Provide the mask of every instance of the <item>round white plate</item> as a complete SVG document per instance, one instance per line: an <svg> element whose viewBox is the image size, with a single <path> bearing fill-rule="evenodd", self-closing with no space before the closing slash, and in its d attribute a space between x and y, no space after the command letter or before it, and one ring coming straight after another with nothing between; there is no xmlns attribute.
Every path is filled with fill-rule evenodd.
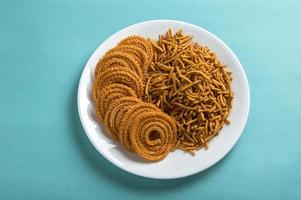
<svg viewBox="0 0 301 200"><path fill-rule="evenodd" d="M188 176L204 170L215 164L220 160L230 151L237 141L242 133L246 123L248 115L250 102L248 82L242 66L237 58L230 48L221 40L209 32L195 25L183 22L170 20L153 20L132 25L114 34L101 44L92 55L88 61L82 73L78 89L78 105L79 115L84 129L90 140L98 151L108 160L122 169L134 174L150 178L165 179L170 179ZM140 35L157 39L159 34L165 33L169 27L174 31L181 29L187 34L192 35L194 41L207 46L216 53L222 63L228 65L229 69L233 72L233 79L232 86L235 97L233 104L233 108L229 118L232 123L221 130L219 135L210 141L208 150L201 150L194 156L179 150L171 153L163 160L159 162L146 162L124 149L117 143L107 136L104 130L95 118L94 112L95 108L91 96L91 89L93 81L94 69L98 61L106 51L113 47L121 40L130 35Z"/></svg>

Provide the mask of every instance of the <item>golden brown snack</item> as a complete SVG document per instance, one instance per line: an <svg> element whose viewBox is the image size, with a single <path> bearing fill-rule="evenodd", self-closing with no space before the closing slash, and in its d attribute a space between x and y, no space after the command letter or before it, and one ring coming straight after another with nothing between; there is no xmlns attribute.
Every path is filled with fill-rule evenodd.
<svg viewBox="0 0 301 200"><path fill-rule="evenodd" d="M207 142L219 132L223 125L230 123L227 119L232 107L233 93L231 87L232 77L226 66L220 63L215 54L207 48L192 41L192 37L183 34L181 30L173 34L169 29L165 35L160 35L157 42L138 36L130 36L121 41L118 45L108 51L98 63L95 70L95 80L93 86L93 97L96 104L96 113L108 129L111 136L129 150L147 160L154 161L163 160L172 150L181 149L193 153L203 147L207 147Z"/></svg>
<svg viewBox="0 0 301 200"><path fill-rule="evenodd" d="M145 88L146 100L156 105L175 119L178 127L178 140L176 148L179 148L194 153L194 151L207 146L207 142L218 133L225 123L229 122L227 118L230 112L232 105L233 93L231 89L231 73L226 70L226 66L221 64L214 53L205 47L193 42L191 36L184 35L181 30L173 34L170 29L165 35L160 35L158 42L151 42L155 49L153 62L151 64Z"/></svg>
<svg viewBox="0 0 301 200"><path fill-rule="evenodd" d="M109 69L99 75L99 77L96 77L96 79L94 83L93 92L94 98L97 99L97 97L99 89L111 84L116 83L122 84L127 86L133 89L136 93L138 97L141 97L143 93L144 85L142 81L138 75L133 71L126 68L120 67L115 67L110 69Z"/></svg>
<svg viewBox="0 0 301 200"><path fill-rule="evenodd" d="M121 98L116 100L112 103L110 105L105 115L104 119L104 123L105 123L107 128L110 132L114 139L116 139L118 142L119 140L119 134L117 130L119 127L120 125L117 116L121 117L126 113L121 109L127 108L132 105L136 104L137 103L142 101L136 97L132 97L126 96L128 97L121 97Z"/></svg>
<svg viewBox="0 0 301 200"><path fill-rule="evenodd" d="M131 145L135 153L148 160L157 161L161 160L166 157L169 152L173 149L176 143L176 136L177 130L175 122L166 114L161 111L156 111L152 112L143 112L133 117L133 124L130 128L130 139Z"/></svg>
<svg viewBox="0 0 301 200"><path fill-rule="evenodd" d="M145 66L150 64L150 62L148 60L147 54L140 48L136 46L132 45L119 45L114 48L113 48L106 53L107 54L119 52L128 54L137 61L140 67L140 70L141 72L149 66Z"/></svg>
<svg viewBox="0 0 301 200"><path fill-rule="evenodd" d="M121 107L116 116L115 123L115 131L118 133L120 133L120 131L122 127L122 120L126 113L130 108L138 103L141 103L142 101L140 98L138 102L137 100L137 102L125 105L122 107Z"/></svg>
<svg viewBox="0 0 301 200"><path fill-rule="evenodd" d="M121 67L128 68L128 69L136 71L136 69L134 69L132 64L125 59L115 58L114 58L107 60L108 61L102 63L102 65L99 64L96 70L95 69L95 73L98 73L98 75L94 77L98 77L100 73L101 73L109 69L116 67ZM138 73L142 75L142 70L137 69Z"/></svg>
<svg viewBox="0 0 301 200"><path fill-rule="evenodd" d="M115 84L110 84L105 87L101 88L100 89L97 96L95 97L96 101L96 107L97 113L100 119L103 120L106 112L108 109L109 105L113 103L113 101L122 97L128 96L137 98L136 97L136 94L134 90L127 86L122 84L118 84L114 83Z"/></svg>
<svg viewBox="0 0 301 200"><path fill-rule="evenodd" d="M121 117L120 121L119 132L119 136L120 141L124 146L126 148L129 150L133 151L130 140L130 126L132 125L133 119L136 115L142 112L150 112L159 111L159 109L154 105L149 103L141 102L142 103L138 103L133 106L130 107L125 114Z"/></svg>
<svg viewBox="0 0 301 200"><path fill-rule="evenodd" d="M111 60L115 59L118 59L124 61L120 67L124 67L132 70L137 73L137 74L139 77L143 77L143 75L141 67L139 64L130 54L122 52L116 52L112 51L114 52L106 53L103 57L97 64L95 70L95 78L96 78L103 73L108 69L110 68L112 62L113 63L115 63ZM124 63L125 61L126 65Z"/></svg>
<svg viewBox="0 0 301 200"><path fill-rule="evenodd" d="M152 46L148 40L140 36L129 36L121 41L118 45L132 45L137 47L141 49L146 53L147 57L147 62L146 62L144 71L146 72L153 58L153 51Z"/></svg>

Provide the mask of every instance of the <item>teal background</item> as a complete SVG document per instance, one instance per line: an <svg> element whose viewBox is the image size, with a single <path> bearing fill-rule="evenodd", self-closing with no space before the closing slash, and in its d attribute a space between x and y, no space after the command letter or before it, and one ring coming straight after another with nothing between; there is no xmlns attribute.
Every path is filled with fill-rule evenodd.
<svg viewBox="0 0 301 200"><path fill-rule="evenodd" d="M0 199L159 199L301 199L301 133L300 129L301 109L301 68L300 64L301 42L300 31L301 5L300 1L235 1L231 0L219 1L167 1L161 0L143 1L51 0L32 0L22 1L0 0ZM92 52L110 35L129 25L151 19L176 19L199 25L220 37L233 49L243 65L249 80L251 95L251 105L249 119L243 135L233 150L223 160L213 167L194 176L176 180L153 180L135 176L121 170L104 159L94 148L86 137L79 120L76 99L78 82L84 66Z"/></svg>

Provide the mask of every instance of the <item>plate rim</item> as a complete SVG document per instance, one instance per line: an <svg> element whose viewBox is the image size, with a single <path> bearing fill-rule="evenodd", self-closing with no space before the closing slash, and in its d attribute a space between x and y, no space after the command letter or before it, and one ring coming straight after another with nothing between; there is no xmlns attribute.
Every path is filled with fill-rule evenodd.
<svg viewBox="0 0 301 200"><path fill-rule="evenodd" d="M78 86L77 99L77 105L79 117L83 128L88 138L93 145L97 150L103 157L114 165L127 172L131 174L136 175L143 177L155 179L175 179L187 177L201 172L211 167L223 159L226 155L230 153L230 152L236 144L243 133L248 120L250 107L250 90L248 80L244 69L237 56L227 44L221 39L209 31L197 25L190 23L182 21L177 20L161 19L157 19L155 20L149 20L136 23L125 27L118 31L114 33L103 41L101 43L94 51L89 57L82 71L79 82ZM80 103L81 91L81 86L84 78L83 77L89 66L88 65L90 60L102 46L105 42L121 32L129 28L140 25L150 23L161 23L159 22L172 23L179 23L199 29L200 29L205 33L209 35L219 42L233 57L235 62L237 62L241 71L246 87L246 112L244 121L241 127L242 127L241 132L237 138L231 143L228 148L220 158L216 159L205 167L199 169L189 173L184 173L180 175L176 176L170 176L162 177L151 174L148 175L140 173L125 167L116 162L111 159L104 153L101 150L89 134L86 125L83 120L83 117L81 111L82 108Z"/></svg>

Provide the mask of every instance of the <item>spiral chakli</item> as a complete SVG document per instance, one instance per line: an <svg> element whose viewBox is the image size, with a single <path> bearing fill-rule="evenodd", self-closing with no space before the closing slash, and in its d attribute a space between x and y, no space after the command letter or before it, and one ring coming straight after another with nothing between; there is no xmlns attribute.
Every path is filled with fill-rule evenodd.
<svg viewBox="0 0 301 200"><path fill-rule="evenodd" d="M116 67L107 70L100 74L98 78L96 80L94 84L94 90L95 97L97 100L97 88L102 88L108 85L115 83L117 83L125 85L131 88L135 91L136 91L137 96L141 97L143 93L144 85L142 80L134 71L121 67Z"/></svg>
<svg viewBox="0 0 301 200"><path fill-rule="evenodd" d="M136 115L142 112L152 112L160 110L154 105L149 103L141 102L142 103L138 103L133 106L132 106L127 110L126 114L122 116L120 121L119 136L120 142L129 150L133 151L133 149L131 145L130 136L130 126L132 125L133 119Z"/></svg>
<svg viewBox="0 0 301 200"><path fill-rule="evenodd" d="M95 70L95 79L93 87L93 98L95 102L97 115L105 125L111 137L118 141L127 149L135 153L146 160L155 161L161 160L169 153L176 143L176 133L177 135L176 125L173 119L158 108L154 104L143 102L144 90L144 76L152 60L153 54L152 46L149 41L139 36L131 36L121 41L116 47L107 52L98 63Z"/></svg>
<svg viewBox="0 0 301 200"><path fill-rule="evenodd" d="M146 72L152 60L153 56L153 50L151 44L144 38L140 36L130 36L120 42L119 45L131 45L137 47L141 49L146 53L147 57L147 62L143 69L144 72Z"/></svg>
<svg viewBox="0 0 301 200"><path fill-rule="evenodd" d="M133 65L127 60L119 58L111 58L106 62L96 66L99 68L95 69L96 78L98 76L105 71L112 68L117 67L122 67L127 68L131 70L133 70ZM137 71L134 67L136 73L142 75L142 70L137 69ZM133 60L132 60L133 62L135 61ZM133 58L128 58L131 59Z"/></svg>
<svg viewBox="0 0 301 200"><path fill-rule="evenodd" d="M139 66L134 70L136 71L138 75L142 76L144 75L140 74L142 69L146 69L148 66L146 65L150 64L148 61L148 57L145 51L138 47L133 45L120 45L108 51L106 54L116 53L118 52L123 54L123 55L127 54L127 56L134 59L138 64ZM136 64L135 66L137 66Z"/></svg>
<svg viewBox="0 0 301 200"><path fill-rule="evenodd" d="M123 97L115 101L113 101L105 115L104 120L105 123L107 128L111 133L114 138L118 141L119 141L119 134L117 130L118 126L119 128L119 123L118 118L122 117L125 113L127 108L130 106L134 105L139 102L141 102L140 98L127 96L125 97Z"/></svg>
<svg viewBox="0 0 301 200"><path fill-rule="evenodd" d="M176 125L170 117L166 114L160 111L154 112L144 112L139 114L134 117L133 125L130 129L130 139L132 147L135 153L148 160L158 161L166 157L169 152L171 151L175 144L176 136Z"/></svg>
<svg viewBox="0 0 301 200"><path fill-rule="evenodd" d="M96 66L95 71L95 75L96 77L100 74L104 72L105 70L111 68L109 67L110 61L112 61L113 59L117 59L121 60L127 64L125 65L120 65L122 66L130 69L137 73L138 76L142 76L142 70L140 66L139 65L138 61L134 59L131 55L123 52L112 52L110 53L106 53L102 59L100 60Z"/></svg>
<svg viewBox="0 0 301 200"><path fill-rule="evenodd" d="M103 119L106 113L106 112L110 106L111 102L115 101L113 100L119 99L126 96L135 97L136 97L135 91L129 87L125 85L119 84L111 84L101 89L100 90L99 95L97 95L97 113L101 119Z"/></svg>
<svg viewBox="0 0 301 200"><path fill-rule="evenodd" d="M176 138L176 125L172 119L166 114L161 111L156 107L152 104L141 102L142 103L137 103L129 109L122 120L122 127L120 133L120 140L124 145L127 148L144 158L148 160L157 161L163 159L171 150L174 147Z"/></svg>

